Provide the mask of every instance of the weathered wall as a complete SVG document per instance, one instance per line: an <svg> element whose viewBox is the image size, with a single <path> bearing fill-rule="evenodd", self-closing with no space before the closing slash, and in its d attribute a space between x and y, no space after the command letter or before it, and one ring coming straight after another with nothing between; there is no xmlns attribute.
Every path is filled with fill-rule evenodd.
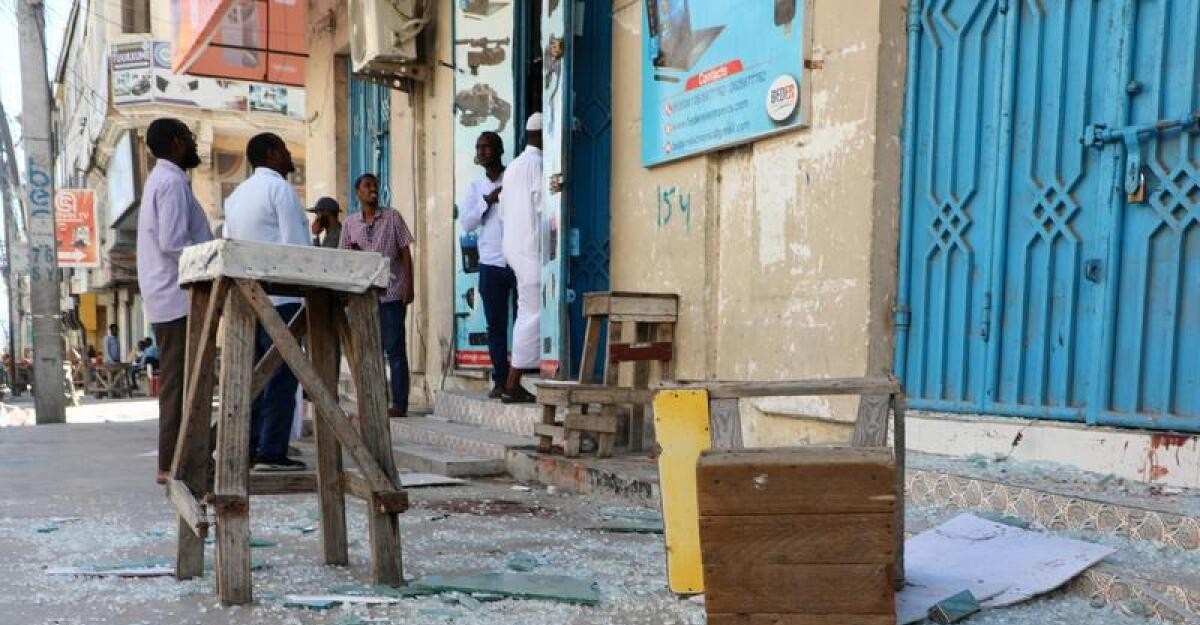
<svg viewBox="0 0 1200 625"><path fill-rule="evenodd" d="M612 288L681 294L677 374L682 378L773 379L878 373L890 370L890 310L894 279L904 39L903 0L816 0L812 10L812 128L651 169L640 166L640 71L642 2L626 0L615 3L613 37ZM432 78L413 94L392 93L392 173L394 204L406 215L417 237L417 302L408 319L416 404L432 390L484 383L447 375L453 334L452 261L455 248L452 232L452 70L437 65ZM346 8L329 0L313 0L308 92L308 185L310 197L341 192L345 151L327 149L337 141L336 98L346 98L337 88L332 55L345 47ZM818 402L753 406L752 441L771 442L790 438L794 421L765 415L787 413L844 419L855 404ZM449 12L438 13L434 59L451 59Z"/></svg>
<svg viewBox="0 0 1200 625"><path fill-rule="evenodd" d="M307 197L311 200L324 196L335 197L345 210L350 198L347 169L348 165L348 143L346 113L348 102L344 64L337 55L348 53L349 27L345 3L334 0L312 0L309 4L309 60L306 71L306 175Z"/></svg>
<svg viewBox="0 0 1200 625"><path fill-rule="evenodd" d="M639 166L641 100L639 64L643 2L621 3L614 14L614 158L612 190L613 222L613 289L679 292L681 296L678 373L684 378L767 379L862 375L890 370L890 308L893 289L904 27L901 0L817 0L812 8L811 128L649 170ZM754 414L801 414L843 420L856 404L819 400L763 407ZM746 426L752 442L763 443L788 439L794 419L760 416Z"/></svg>

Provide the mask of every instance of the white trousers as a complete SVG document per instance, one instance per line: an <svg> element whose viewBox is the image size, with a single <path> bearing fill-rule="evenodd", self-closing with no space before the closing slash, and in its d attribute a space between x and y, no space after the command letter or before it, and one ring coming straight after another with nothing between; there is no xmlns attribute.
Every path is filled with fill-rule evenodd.
<svg viewBox="0 0 1200 625"><path fill-rule="evenodd" d="M536 259L521 259L517 262L509 262L517 278L517 315L513 326L512 367L519 369L534 369L540 366L540 310L541 306L540 281L541 262Z"/></svg>

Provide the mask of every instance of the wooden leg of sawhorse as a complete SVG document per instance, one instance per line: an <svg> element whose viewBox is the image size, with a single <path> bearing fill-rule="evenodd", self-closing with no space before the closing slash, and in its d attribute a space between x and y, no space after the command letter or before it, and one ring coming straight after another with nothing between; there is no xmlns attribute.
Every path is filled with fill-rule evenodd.
<svg viewBox="0 0 1200 625"><path fill-rule="evenodd" d="M182 481L195 496L203 496L211 489L212 473L210 468L211 448L210 430L212 395L215 378L211 364L216 352L216 334L228 284L223 278L211 283L200 283L191 287L190 310L187 326L182 417L170 474L170 478ZM176 561L176 578L182 580L203 576L205 537L194 533L181 514L178 520L178 537Z"/></svg>
<svg viewBox="0 0 1200 625"><path fill-rule="evenodd" d="M365 444L395 489L399 490L396 469L392 453L386 384L379 383L386 379L380 335L380 321L377 297L374 293L351 296L346 312L351 337L359 357L352 365L359 367L359 375L355 376L360 425ZM372 507L368 512L368 526L372 557L372 575L375 584L399 586L403 583L402 568L402 552L397 513L381 511Z"/></svg>
<svg viewBox="0 0 1200 625"><path fill-rule="evenodd" d="M542 424L552 426L556 426L556 406L550 405L542 405ZM552 452L553 446L553 437L548 435L538 435L537 449L539 453L547 454Z"/></svg>
<svg viewBox="0 0 1200 625"><path fill-rule="evenodd" d="M333 417L318 410L314 422L317 462L317 479L323 559L326 565L344 566L349 564L342 454L341 447L328 421ZM335 319L335 308L332 297L328 292L316 291L307 296L309 357L322 382L335 389L338 383L337 334Z"/></svg>
<svg viewBox="0 0 1200 625"><path fill-rule="evenodd" d="M593 315L586 318L585 335L578 380L579 384L591 384L595 369L597 354L599 350L599 342L603 320L603 317Z"/></svg>
<svg viewBox="0 0 1200 625"><path fill-rule="evenodd" d="M219 597L224 605L248 604L253 600L249 541L250 535L248 484L250 451L249 444L252 399L251 394L256 321L253 309L240 293L232 292L225 302L224 327L220 381L221 413L217 433L217 461L214 486L214 505L217 519L215 572Z"/></svg>
<svg viewBox="0 0 1200 625"><path fill-rule="evenodd" d="M647 425L645 406L641 404L632 405L629 429L629 451L634 452L644 451ZM643 323L626 323L623 338L626 343L638 343L650 340L650 325ZM647 388L649 380L649 362L643 361L636 361L633 366L634 371L633 388Z"/></svg>

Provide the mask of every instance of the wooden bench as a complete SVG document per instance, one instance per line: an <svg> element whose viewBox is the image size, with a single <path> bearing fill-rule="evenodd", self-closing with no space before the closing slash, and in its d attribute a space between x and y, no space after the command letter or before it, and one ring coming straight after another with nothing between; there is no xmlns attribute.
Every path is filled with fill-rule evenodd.
<svg viewBox="0 0 1200 625"><path fill-rule="evenodd" d="M221 240L185 249L181 259L180 284L190 292L183 420L166 490L179 518L176 577L186 579L203 575L204 539L216 522L216 583L221 602L229 606L253 601L250 562L250 495L318 493L323 554L326 565L348 565L345 495L355 496L367 502L373 584L399 585L403 582L398 514L408 508L407 494L400 488L392 454L387 413L387 386L380 336L378 294L388 282L388 262L379 254ZM258 389L282 363L290 368L315 405L316 473L251 475L249 441L252 403ZM336 357L339 340L348 357L357 394L359 424L355 425L339 405L336 391L339 367ZM305 313L294 316L291 330L272 305L267 294L303 296ZM218 326L222 328L219 404L215 435L210 431ZM254 359L255 330L260 323L275 345L258 363ZM342 470L343 447L358 467L356 472ZM300 347L299 326L307 327L308 352ZM212 439L216 438L215 473L210 470Z"/></svg>
<svg viewBox="0 0 1200 625"><path fill-rule="evenodd" d="M538 450L542 453L551 453L554 439L563 441L563 454L568 457L579 456L583 432L590 432L597 436L596 456L607 457L612 455L619 424L615 408L622 405L643 406L652 403L653 393L648 389L615 387L600 385L554 382L538 383L537 399L543 410L542 423L535 424L535 434L538 438ZM599 414L589 413L590 405L600 405L605 409ZM562 425L558 425L556 417L560 409L565 413Z"/></svg>

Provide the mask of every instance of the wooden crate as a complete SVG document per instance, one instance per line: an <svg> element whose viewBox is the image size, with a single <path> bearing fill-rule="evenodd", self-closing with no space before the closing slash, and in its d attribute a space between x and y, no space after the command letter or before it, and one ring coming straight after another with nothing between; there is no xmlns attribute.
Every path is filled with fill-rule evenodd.
<svg viewBox="0 0 1200 625"><path fill-rule="evenodd" d="M711 624L848 625L881 625L894 623L894 566L897 546L895 527L895 466L891 450L874 448L814 447L804 448L705 452L697 464L697 483L706 606Z"/></svg>

